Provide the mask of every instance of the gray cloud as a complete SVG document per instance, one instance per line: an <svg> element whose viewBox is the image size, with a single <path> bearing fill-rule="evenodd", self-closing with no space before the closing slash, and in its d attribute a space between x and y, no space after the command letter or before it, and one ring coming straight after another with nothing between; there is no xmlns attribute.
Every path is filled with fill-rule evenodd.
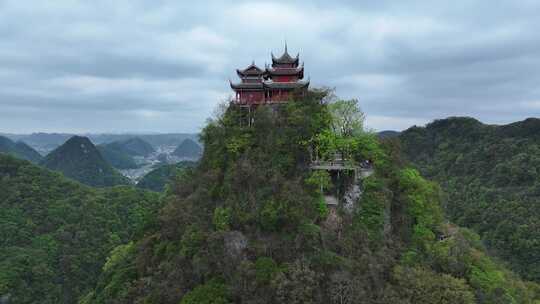
<svg viewBox="0 0 540 304"><path fill-rule="evenodd" d="M463 0L446 3L429 1L269 1L207 1L198 3L178 1L60 1L29 4L13 0L0 1L0 132L64 131L89 132L117 132L132 131L197 132L217 104L231 95L226 78L235 78L234 69L248 65L253 60L262 65L270 60L270 52L281 53L284 39L288 41L290 50L300 52L313 85L335 87L339 96L359 99L368 117L369 126L378 129L401 129L451 115L470 115L489 123L504 123L540 114L540 41L537 37L539 3L535 1L499 1L488 4L484 1Z"/></svg>

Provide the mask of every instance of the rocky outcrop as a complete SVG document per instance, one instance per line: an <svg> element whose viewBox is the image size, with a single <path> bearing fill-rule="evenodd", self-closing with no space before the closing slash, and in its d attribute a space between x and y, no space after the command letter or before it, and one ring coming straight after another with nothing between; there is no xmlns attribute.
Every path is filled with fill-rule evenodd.
<svg viewBox="0 0 540 304"><path fill-rule="evenodd" d="M243 258L244 254L244 251L248 245L248 241L244 234L239 231L231 231L225 233L224 237L225 249L227 255L232 258Z"/></svg>

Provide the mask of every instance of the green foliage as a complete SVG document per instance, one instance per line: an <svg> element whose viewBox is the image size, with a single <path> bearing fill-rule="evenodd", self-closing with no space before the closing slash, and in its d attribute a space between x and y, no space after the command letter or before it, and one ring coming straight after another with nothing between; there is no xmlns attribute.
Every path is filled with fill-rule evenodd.
<svg viewBox="0 0 540 304"><path fill-rule="evenodd" d="M100 145L96 147L102 156L109 164L115 168L120 169L131 169L138 168L138 166L133 158L128 154L120 150L114 149L108 145Z"/></svg>
<svg viewBox="0 0 540 304"><path fill-rule="evenodd" d="M75 303L77 299L94 286L110 251L117 246L141 235L143 231L152 227L160 206L157 195L126 187L119 187L96 190L66 179L58 174L8 156L0 155L0 296L8 293L14 303Z"/></svg>
<svg viewBox="0 0 540 304"><path fill-rule="evenodd" d="M222 283L218 280L214 279L203 285L198 286L184 296L179 304L225 304L232 303L229 299L227 286Z"/></svg>
<svg viewBox="0 0 540 304"><path fill-rule="evenodd" d="M267 231L278 231L283 225L285 210L285 206L278 202L272 200L265 203L261 211L259 218L261 228Z"/></svg>
<svg viewBox="0 0 540 304"><path fill-rule="evenodd" d="M319 195L316 199L316 204L317 212L319 216L320 219L325 219L328 215L330 211L326 202L323 195Z"/></svg>
<svg viewBox="0 0 540 304"><path fill-rule="evenodd" d="M147 156L156 151L154 149L149 143L138 137L134 137L125 140L112 142L105 145L104 144L104 148L109 151L115 151L121 154L132 156Z"/></svg>
<svg viewBox="0 0 540 304"><path fill-rule="evenodd" d="M123 261L125 261L127 257L132 255L134 251L134 244L135 243L131 242L129 243L124 245L120 245L113 249L110 254L107 258L106 262L103 267L103 271L105 272L109 272L116 266Z"/></svg>
<svg viewBox="0 0 540 304"><path fill-rule="evenodd" d="M181 247L180 254L186 257L192 257L198 253L203 247L204 243L206 240L206 235L199 228L194 226L190 226L184 234L182 238L180 243Z"/></svg>
<svg viewBox="0 0 540 304"><path fill-rule="evenodd" d="M329 109L332 117L332 122L331 126L335 134L341 137L352 137L362 132L365 116L361 110L357 99L352 99L350 100L339 100L334 102L329 105Z"/></svg>
<svg viewBox="0 0 540 304"><path fill-rule="evenodd" d="M410 268L397 266L392 273L392 278L398 288L389 286L386 291L385 298L385 303L406 303L445 304L471 304L476 303L473 291L463 279L458 279L446 274L440 274L419 268Z"/></svg>
<svg viewBox="0 0 540 304"><path fill-rule="evenodd" d="M372 160L375 165L375 174L361 182L363 196L352 209L322 207L320 184L329 188L329 175L311 173L309 152L321 134L330 134L332 120L324 92L309 92L307 97L274 107L260 107L250 112L232 105L211 121L201 134L205 149L199 166L174 183L165 194L166 204L160 212L159 223L135 241L135 249L124 257L120 250L96 287L85 299L85 304L100 303L367 303L495 303L511 298L520 303L533 303L537 286L524 283L486 255L474 234L444 223L440 205L441 195L437 186L423 179L417 171L402 166L397 145L379 143L373 134L363 132L334 137L338 146L351 153L351 161ZM496 282L497 273L502 273L502 280ZM250 118L251 126L245 124Z"/></svg>
<svg viewBox="0 0 540 304"><path fill-rule="evenodd" d="M363 180L364 193L359 203L361 207L356 216L357 222L365 229L372 240L379 240L383 236L382 234L385 222L385 213L389 205L389 199L384 189L383 181L373 176Z"/></svg>
<svg viewBox="0 0 540 304"><path fill-rule="evenodd" d="M448 195L443 203L450 219L479 233L489 249L510 264L511 268L529 279L540 281L540 260L538 254L540 250L540 207L539 179L540 175L540 138L537 133L540 128L540 119L531 119L504 126L485 125L471 118L450 118L435 121L424 128L414 127L402 133L400 137L406 156L416 165L425 176L438 182Z"/></svg>
<svg viewBox="0 0 540 304"><path fill-rule="evenodd" d="M217 207L214 211L213 219L213 223L216 230L221 231L226 231L230 229L231 222L232 212L231 208L227 208Z"/></svg>
<svg viewBox="0 0 540 304"><path fill-rule="evenodd" d="M435 185L423 179L417 171L410 168L405 168L399 174L399 186L401 193L404 197L404 200L407 204L407 210L414 221L413 232L413 239L420 244L425 244L434 240L437 230L442 222L443 217L438 198L438 190Z"/></svg>
<svg viewBox="0 0 540 304"><path fill-rule="evenodd" d="M242 134L238 136L230 138L226 145L227 149L228 152L234 155L244 151L249 143L250 136L249 133L245 133L247 134Z"/></svg>
<svg viewBox="0 0 540 304"><path fill-rule="evenodd" d="M176 179L181 175L185 173L189 168L193 168L196 164L196 163L189 161L183 161L176 164L163 165L153 170L148 173L137 183L137 187L158 192L163 192L168 184Z"/></svg>
<svg viewBox="0 0 540 304"><path fill-rule="evenodd" d="M332 182L330 176L328 172L323 170L314 170L306 180L306 184L313 186L320 189L320 194L324 193L325 189L327 191L331 190L332 184Z"/></svg>
<svg viewBox="0 0 540 304"><path fill-rule="evenodd" d="M256 270L255 276L258 283L263 284L268 284L280 270L277 264L272 258L268 257L259 257L255 263L255 272Z"/></svg>

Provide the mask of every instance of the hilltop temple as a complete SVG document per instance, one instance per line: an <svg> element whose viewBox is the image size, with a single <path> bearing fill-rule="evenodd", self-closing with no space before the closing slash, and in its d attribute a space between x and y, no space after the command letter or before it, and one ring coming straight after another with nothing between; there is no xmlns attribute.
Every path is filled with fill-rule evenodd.
<svg viewBox="0 0 540 304"><path fill-rule="evenodd" d="M258 67L254 62L246 68L242 70L236 69L237 74L242 81L238 83L229 82L231 87L235 92L234 104L248 106L264 104L274 104L286 102L288 101L293 92L301 94L305 94L309 85L309 81L303 81L304 75L304 65L299 66L299 53L294 57L290 56L287 49L287 44L283 54L277 58L271 53L272 63L271 67L266 64L264 70Z"/></svg>

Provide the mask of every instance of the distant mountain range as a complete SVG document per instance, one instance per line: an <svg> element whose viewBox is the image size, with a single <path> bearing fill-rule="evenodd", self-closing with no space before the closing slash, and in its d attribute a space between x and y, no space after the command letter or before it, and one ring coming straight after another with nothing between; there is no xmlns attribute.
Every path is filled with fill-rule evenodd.
<svg viewBox="0 0 540 304"><path fill-rule="evenodd" d="M108 145L98 145L96 147L103 157L109 164L115 168L120 169L133 169L138 168L138 166L134 159L129 155L121 151L117 150L112 147Z"/></svg>
<svg viewBox="0 0 540 304"><path fill-rule="evenodd" d="M25 143L20 141L14 142L6 137L0 136L0 152L12 155L22 159L28 160L34 163L38 163L42 158L40 154L31 147Z"/></svg>
<svg viewBox="0 0 540 304"><path fill-rule="evenodd" d="M190 158L197 159L201 156L203 151L200 145L194 141L190 139L186 139L173 151L172 155L182 158Z"/></svg>
<svg viewBox="0 0 540 304"><path fill-rule="evenodd" d="M377 133L378 137L381 138L392 138L397 137L399 136L401 132L392 130L385 130Z"/></svg>
<svg viewBox="0 0 540 304"><path fill-rule="evenodd" d="M126 154L130 156L140 156L145 157L155 152L155 149L148 143L138 137L134 137L126 140L121 141L117 141L112 143L107 144L104 146L106 150L111 150Z"/></svg>
<svg viewBox="0 0 540 304"><path fill-rule="evenodd" d="M124 141L132 138L137 137L152 145L155 148L159 146L177 146L183 142L186 139L198 140L198 134L192 133L180 133L158 134L82 134L60 133L43 133L21 134L0 133L0 135L8 138L14 141L22 141L29 145L44 155L61 145L74 135L79 135L87 137L96 145L109 143L117 141Z"/></svg>
<svg viewBox="0 0 540 304"><path fill-rule="evenodd" d="M41 161L41 165L49 169L62 172L66 176L74 179L82 183L92 186L101 187L112 186L122 184L130 184L129 179L123 176L119 173L108 163L107 163L98 150L88 138L79 136L74 136L69 139L61 146L56 149L49 154Z"/></svg>

